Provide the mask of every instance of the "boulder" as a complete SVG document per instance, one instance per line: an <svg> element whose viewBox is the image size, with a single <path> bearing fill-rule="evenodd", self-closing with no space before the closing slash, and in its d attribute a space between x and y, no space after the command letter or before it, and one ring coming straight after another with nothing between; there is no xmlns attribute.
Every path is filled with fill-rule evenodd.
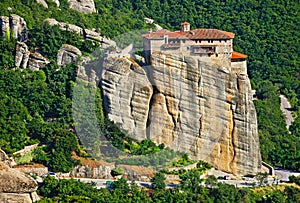
<svg viewBox="0 0 300 203"><path fill-rule="evenodd" d="M45 0L37 0L35 1L43 6L43 7L48 8L48 5Z"/></svg>
<svg viewBox="0 0 300 203"><path fill-rule="evenodd" d="M28 68L32 70L39 70L39 69L44 67L51 62L46 58L40 54L38 53L31 53L29 59L28 64Z"/></svg>
<svg viewBox="0 0 300 203"><path fill-rule="evenodd" d="M13 169L9 167L11 163L8 157L5 152L0 149L0 202L5 202L30 203L35 202L39 200L39 198L36 192L38 186L36 182L33 178L26 174Z"/></svg>
<svg viewBox="0 0 300 203"><path fill-rule="evenodd" d="M96 11L95 5L93 0L68 0L69 4L69 8L76 10L80 12L87 13L95 13Z"/></svg>
<svg viewBox="0 0 300 203"><path fill-rule="evenodd" d="M82 55L81 51L77 48L71 45L65 44L59 49L57 56L57 64L60 66L68 64L71 64L76 62L78 58L82 56Z"/></svg>
<svg viewBox="0 0 300 203"><path fill-rule="evenodd" d="M100 33L97 32L92 30L86 29L84 29L84 38L87 39L88 39L96 41L102 41L102 35L101 37Z"/></svg>
<svg viewBox="0 0 300 203"><path fill-rule="evenodd" d="M57 6L58 8L60 5L60 4L59 0L52 0Z"/></svg>
<svg viewBox="0 0 300 203"><path fill-rule="evenodd" d="M11 158L7 156L7 155L1 148L0 151L0 162L2 162L6 165L10 167L14 166L15 165L16 165L15 161Z"/></svg>
<svg viewBox="0 0 300 203"><path fill-rule="evenodd" d="M35 180L31 177L30 176L18 171L11 168L10 168L2 162L0 162L0 192L13 193L28 193L35 192L37 189L37 184Z"/></svg>

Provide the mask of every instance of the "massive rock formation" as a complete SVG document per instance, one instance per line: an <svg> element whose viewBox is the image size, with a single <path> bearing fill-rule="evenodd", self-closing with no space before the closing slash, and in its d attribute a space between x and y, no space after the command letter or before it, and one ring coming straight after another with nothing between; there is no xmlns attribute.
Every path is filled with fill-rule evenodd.
<svg viewBox="0 0 300 203"><path fill-rule="evenodd" d="M92 13L96 12L96 10L95 5L93 0L68 0L69 4L69 8L76 10L80 12L87 13Z"/></svg>
<svg viewBox="0 0 300 203"><path fill-rule="evenodd" d="M174 149L188 153L192 158L205 160L213 164L215 168L238 175L254 174L260 171L261 164L260 151L257 131L256 112L252 100L252 92L249 79L246 74L231 72L229 68L222 67L211 60L204 60L197 58L180 55L170 55L159 53L152 53L152 66L142 68L126 59L118 59L103 72L101 84L103 91L106 112L109 118L120 124L139 140L148 138L158 143L162 143Z"/></svg>
<svg viewBox="0 0 300 203"><path fill-rule="evenodd" d="M7 155L1 150L0 151L1 155L0 168L0 202L18 202L31 203L37 201L38 201L39 197L36 193L37 188L37 184L35 180L29 176L23 173L18 171L11 168L5 164L3 159L7 159Z"/></svg>
<svg viewBox="0 0 300 203"><path fill-rule="evenodd" d="M12 13L10 17L5 16L1 16L0 19L0 24L1 36L3 36L12 35L10 36L14 38L19 40L17 41L26 41L28 37L27 28L27 26L25 20L19 16Z"/></svg>

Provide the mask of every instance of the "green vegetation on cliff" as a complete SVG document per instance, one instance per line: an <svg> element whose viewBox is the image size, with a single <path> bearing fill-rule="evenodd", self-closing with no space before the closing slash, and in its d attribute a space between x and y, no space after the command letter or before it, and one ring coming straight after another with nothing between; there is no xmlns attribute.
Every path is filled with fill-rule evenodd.
<svg viewBox="0 0 300 203"><path fill-rule="evenodd" d="M258 100L254 102L257 109L261 149L263 160L275 165L297 170L300 168L300 127L299 106L300 102L299 61L299 8L299 2L290 0L268 1L241 0L227 1L190 1L166 0L162 1L154 0L149 1L143 0L138 1L94 0L98 13L90 14L85 14L68 9L67 0L60 0L61 5L59 10L52 1L47 1L49 8L47 9L31 0L2 0L0 4L1 8L0 15L8 16L12 13L17 14L24 18L29 28L29 39L28 44L31 51L37 48L46 56L50 58L52 63L41 71L19 70L14 70L15 41L9 32L0 38L0 103L2 107L0 111L0 145L7 153L12 153L33 142L39 142L47 146L38 153L37 160L58 171L68 171L74 162L69 152L78 150L77 141L72 130L75 124L72 118L72 93L75 83L74 66L70 65L59 68L55 62L55 58L58 48L64 43L74 44L84 52L91 52L95 46L86 42L82 41L81 37L73 33L61 31L56 27L50 27L44 24L44 19L51 17L59 21L78 25L84 28L95 28L107 37L114 37L129 31L139 29L146 29L147 25L141 20L145 17L153 18L159 24L173 30L179 29L180 22L187 21L191 23L192 28L216 28L236 33L234 49L248 55L248 71L252 81L253 89L257 89ZM298 117L290 128L291 134L286 129L282 113L279 109L279 93L285 94L289 99ZM152 146L150 142L128 145L128 143L114 138L113 142L134 154L144 154L148 151L158 151L157 146ZM66 161L66 166L57 166L56 159ZM118 130L113 130L110 134L119 134ZM62 142L70 144L62 146ZM102 124L104 120L99 119Z"/></svg>

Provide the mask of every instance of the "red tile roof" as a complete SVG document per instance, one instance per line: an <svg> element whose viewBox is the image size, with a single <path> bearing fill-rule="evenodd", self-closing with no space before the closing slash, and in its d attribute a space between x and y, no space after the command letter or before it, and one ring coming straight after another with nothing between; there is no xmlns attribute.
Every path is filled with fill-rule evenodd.
<svg viewBox="0 0 300 203"><path fill-rule="evenodd" d="M234 33L224 31L215 29L196 29L184 32L180 31L171 32L171 31L164 29L156 32L145 34L144 37L148 39L163 39L164 35L167 34L169 38L173 38L190 39L233 39L234 37Z"/></svg>
<svg viewBox="0 0 300 203"><path fill-rule="evenodd" d="M233 51L232 54L232 59L243 59L247 58L247 55L243 54L242 54L238 52Z"/></svg>

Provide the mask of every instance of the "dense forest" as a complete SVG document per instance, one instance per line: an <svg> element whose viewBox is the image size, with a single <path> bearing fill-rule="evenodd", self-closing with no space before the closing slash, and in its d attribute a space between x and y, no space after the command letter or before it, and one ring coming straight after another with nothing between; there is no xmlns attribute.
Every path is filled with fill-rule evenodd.
<svg viewBox="0 0 300 203"><path fill-rule="evenodd" d="M77 85L74 73L76 66L70 65L58 67L55 61L57 51L62 44L68 43L76 46L86 53L90 52L96 47L89 43L84 42L79 35L61 30L57 27L51 27L44 23L44 19L50 17L62 22L72 23L85 28L94 28L106 36L112 38L129 31L149 28L143 21L144 16L154 19L158 24L171 30L178 30L181 22L186 21L191 23L192 28L216 28L236 33L234 44L235 50L248 55L248 69L253 88L257 93L257 99L255 103L258 115L259 132L262 156L263 160L273 165L300 171L300 126L299 107L300 103L299 58L299 26L300 16L298 11L300 6L298 1L258 1L250 0L242 1L238 0L230 1L204 1L153 0L149 1L143 0L134 1L94 0L98 13L90 14L85 14L68 9L67 0L61 0L60 10L52 1L47 1L49 8L45 8L32 0L2 0L0 14L8 16L12 13L20 15L26 20L29 32L29 47L32 51L36 47L40 47L42 51L51 61L50 65L39 71L23 70L14 70L14 57L16 41L9 36L1 36L0 41L0 147L10 154L32 143L40 142L42 146L35 150L31 161L43 163L55 171L70 171L75 163L71 156L73 151L82 156L88 156L82 148L74 133L70 131L74 126L71 109L72 103L72 90ZM110 127L115 133L112 142L131 153L143 153L149 149L149 153L163 149L148 142L128 144L133 141L129 139L112 124L103 118L102 107L99 107L99 124L104 130ZM286 129L283 115L279 108L280 104L279 93L287 96L293 107L295 120L290 129ZM101 93L98 91L98 103L101 102Z"/></svg>

